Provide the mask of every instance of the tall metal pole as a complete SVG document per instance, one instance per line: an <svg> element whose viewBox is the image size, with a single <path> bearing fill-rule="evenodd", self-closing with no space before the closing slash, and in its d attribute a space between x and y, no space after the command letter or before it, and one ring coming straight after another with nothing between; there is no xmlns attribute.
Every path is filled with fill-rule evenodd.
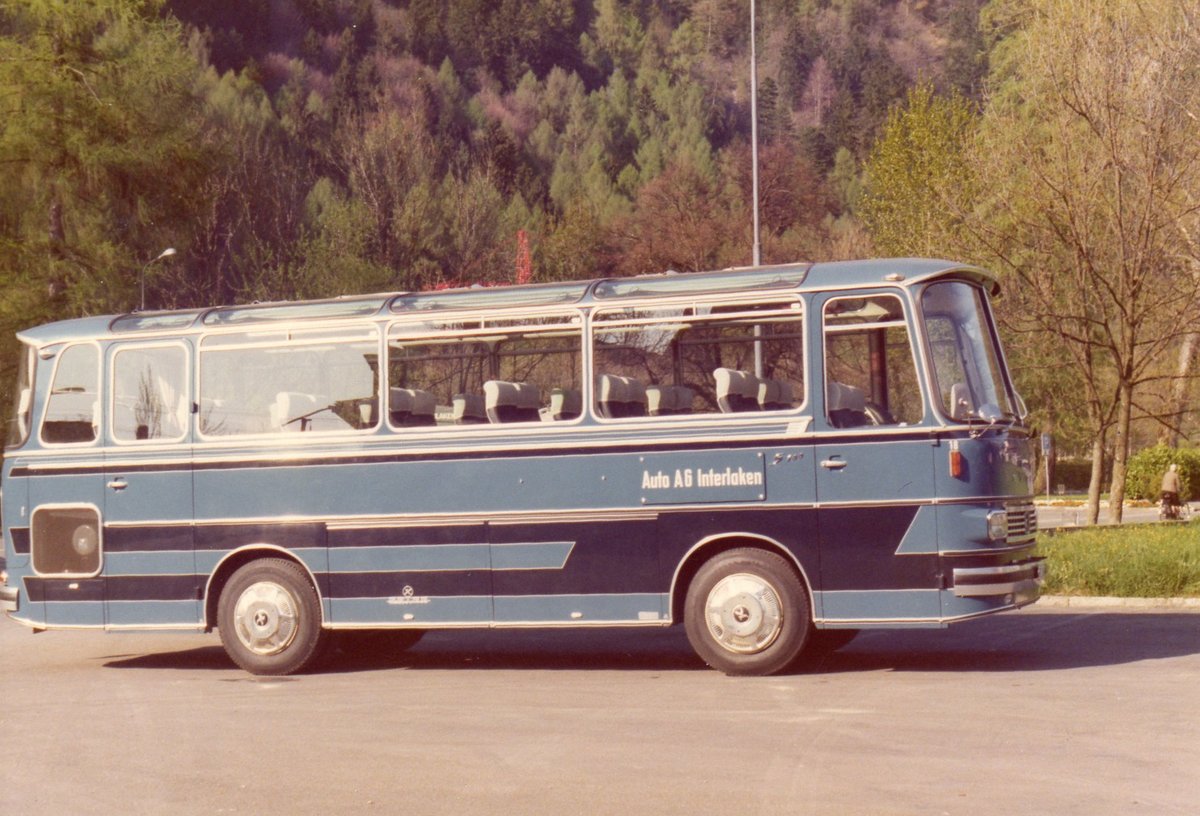
<svg viewBox="0 0 1200 816"><path fill-rule="evenodd" d="M756 37L756 0L750 0L750 55L751 59L750 88L751 127L752 147L752 188L753 232L752 263L755 268L761 265L760 219L759 208L759 172L758 149L757 78ZM762 328L759 324L753 328L756 339L754 346L754 363L755 375L761 378L764 374L763 344L761 338Z"/></svg>
<svg viewBox="0 0 1200 816"><path fill-rule="evenodd" d="M752 264L757 267L761 264L760 220L759 209L759 168L758 153L757 72L756 47L756 5L755 0L750 1L750 53L751 57L750 90L751 127L752 145L752 187L753 209L753 239Z"/></svg>

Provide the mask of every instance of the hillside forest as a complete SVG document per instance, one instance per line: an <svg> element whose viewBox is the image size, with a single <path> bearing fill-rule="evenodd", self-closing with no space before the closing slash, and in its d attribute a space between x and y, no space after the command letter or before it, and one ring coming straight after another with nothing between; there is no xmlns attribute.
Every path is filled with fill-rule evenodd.
<svg viewBox="0 0 1200 816"><path fill-rule="evenodd" d="M0 379L12 379L14 331L42 321L91 314L215 304L745 266L752 261L750 3L724 0L0 0ZM1038 431L1053 433L1058 453L1093 461L1092 490L1121 498L1129 452L1149 444L1185 445L1199 433L1194 372L1200 305L1200 11L1192 0L757 0L755 14L762 260L768 262L904 255L947 257L989 267L1003 280L998 306L1009 356Z"/></svg>

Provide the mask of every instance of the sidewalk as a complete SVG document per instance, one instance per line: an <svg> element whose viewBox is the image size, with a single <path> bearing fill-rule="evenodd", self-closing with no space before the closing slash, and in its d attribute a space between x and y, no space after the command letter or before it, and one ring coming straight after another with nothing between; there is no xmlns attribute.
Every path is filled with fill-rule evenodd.
<svg viewBox="0 0 1200 816"><path fill-rule="evenodd" d="M1037 509L1039 529L1054 529L1072 527L1087 526L1087 507L1081 504L1071 504L1063 502L1047 502L1044 498L1034 501ZM1126 503L1123 510L1123 524L1159 522L1157 506ZM1103 502L1101 506L1099 524L1103 525L1110 524L1107 502Z"/></svg>
<svg viewBox="0 0 1200 816"><path fill-rule="evenodd" d="M1033 606L1088 609L1169 609L1175 611L1193 611L1200 612L1200 598L1185 597L1181 598L1143 598L1043 595Z"/></svg>

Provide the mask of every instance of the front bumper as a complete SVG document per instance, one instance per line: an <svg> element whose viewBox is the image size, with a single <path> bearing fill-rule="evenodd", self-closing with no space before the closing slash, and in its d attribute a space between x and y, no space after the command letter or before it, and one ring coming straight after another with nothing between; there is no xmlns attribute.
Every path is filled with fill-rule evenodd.
<svg viewBox="0 0 1200 816"><path fill-rule="evenodd" d="M1046 576L1045 557L1035 557L1004 565L988 567L958 568L953 570L953 593L959 597L979 597L1012 596L1013 602L1019 605L1030 603L1037 599Z"/></svg>

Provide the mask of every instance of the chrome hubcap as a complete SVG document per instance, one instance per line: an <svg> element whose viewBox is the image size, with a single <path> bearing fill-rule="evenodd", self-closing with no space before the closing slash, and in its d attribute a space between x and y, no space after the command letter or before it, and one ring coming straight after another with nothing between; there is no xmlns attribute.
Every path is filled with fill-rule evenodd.
<svg viewBox="0 0 1200 816"><path fill-rule="evenodd" d="M707 597L705 617L709 632L717 643L729 651L741 654L752 654L767 649L777 638L783 626L782 606L777 592L772 585L757 575L738 573L724 578L714 586Z"/></svg>
<svg viewBox="0 0 1200 816"><path fill-rule="evenodd" d="M277 654L287 648L294 640L297 630L298 617L296 601L290 592L279 584L263 580L248 587L239 597L234 612L234 623L237 636L245 647L256 654L265 656Z"/></svg>

